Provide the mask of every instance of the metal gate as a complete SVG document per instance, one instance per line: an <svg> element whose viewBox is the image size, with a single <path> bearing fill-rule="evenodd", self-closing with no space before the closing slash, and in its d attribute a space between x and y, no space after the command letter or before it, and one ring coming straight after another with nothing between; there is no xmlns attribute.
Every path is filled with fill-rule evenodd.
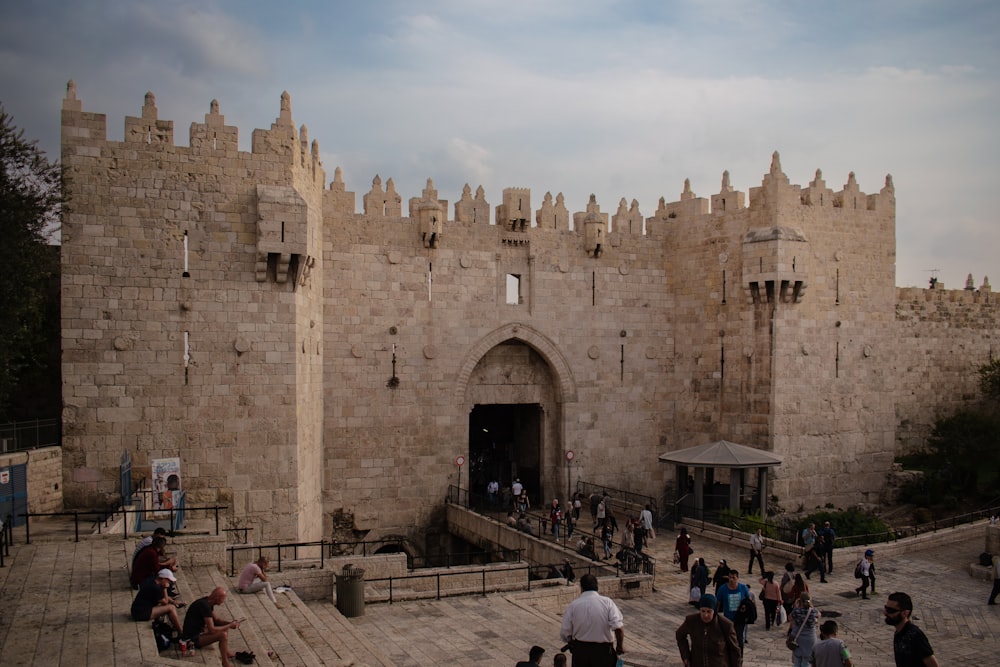
<svg viewBox="0 0 1000 667"><path fill-rule="evenodd" d="M120 464L120 501L122 506L126 507L132 504L132 463L130 454L124 450L121 455Z"/></svg>
<svg viewBox="0 0 1000 667"><path fill-rule="evenodd" d="M27 513L27 464L19 464L6 467L0 467L0 521L6 521L6 516L11 515L13 527L24 525L26 518L21 515Z"/></svg>

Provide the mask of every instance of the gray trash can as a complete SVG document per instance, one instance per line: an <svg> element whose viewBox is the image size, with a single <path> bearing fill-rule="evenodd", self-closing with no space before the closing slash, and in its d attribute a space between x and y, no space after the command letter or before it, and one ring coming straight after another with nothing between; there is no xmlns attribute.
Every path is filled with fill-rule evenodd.
<svg viewBox="0 0 1000 667"><path fill-rule="evenodd" d="M343 567L341 574L336 575L336 607L345 617L352 618L364 615L364 569L353 567L350 563Z"/></svg>

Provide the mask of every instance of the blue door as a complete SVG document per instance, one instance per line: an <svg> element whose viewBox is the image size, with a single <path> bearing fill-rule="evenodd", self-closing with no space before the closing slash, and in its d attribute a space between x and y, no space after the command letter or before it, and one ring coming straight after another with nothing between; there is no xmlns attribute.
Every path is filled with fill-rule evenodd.
<svg viewBox="0 0 1000 667"><path fill-rule="evenodd" d="M26 518L20 515L27 512L27 488L26 484L27 472L27 464L19 464L6 467L0 467L0 520L5 522L10 514L15 527L23 525Z"/></svg>

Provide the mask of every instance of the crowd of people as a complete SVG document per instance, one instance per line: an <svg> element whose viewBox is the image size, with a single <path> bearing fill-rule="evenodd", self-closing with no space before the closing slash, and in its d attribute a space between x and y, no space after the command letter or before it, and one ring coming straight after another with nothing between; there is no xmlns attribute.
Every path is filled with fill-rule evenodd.
<svg viewBox="0 0 1000 667"><path fill-rule="evenodd" d="M137 591L130 610L131 618L137 622L158 622L162 619L169 624L168 643L175 643L184 651L209 647L218 644L222 667L229 667L235 655L229 652L229 630L239 628L241 621L221 618L214 610L226 601L227 591L222 587L216 587L209 594L194 601L188 606L181 598L177 589L177 560L166 553L167 531L157 527L153 533L138 542L133 555L130 570L130 584ZM241 593L252 594L262 590L274 604L275 597L266 573L269 566L268 558L262 556L244 567L240 574L237 590ZM182 622L178 612L186 606L187 610Z"/></svg>
<svg viewBox="0 0 1000 667"><path fill-rule="evenodd" d="M527 488L516 478L509 494L497 481L490 481L487 486L487 506L492 509L507 507L505 525L538 538L550 537L556 541L561 541L569 548L574 548L579 555L594 561L617 560L626 571L638 571L644 560L644 550L656 536L651 503L637 513L628 514L620 525L613 509L610 495L606 492L595 492L585 499L581 493L574 493L570 501L564 506L559 498L552 499L541 511L535 511L533 522ZM581 513L585 503L589 505L591 516L591 530L579 531ZM521 500L508 502L508 497Z"/></svg>
<svg viewBox="0 0 1000 667"><path fill-rule="evenodd" d="M748 638L748 626L757 621L757 599L762 603L765 631L782 627L793 667L853 667L849 647L838 636L838 623L823 618L822 611L814 605L808 582L812 573L819 571L821 584L833 568L832 555L821 547L831 538L811 525L802 532L804 573L796 571L795 563L786 561L780 581L764 564L765 542L761 530L750 536L747 574L751 576L755 562L759 569L759 596L723 558L711 573L703 556L691 561L692 539L686 528L680 527L675 543L676 563L682 572L690 571L690 603L697 611L686 616L675 632L677 646L685 667L740 667ZM228 591L220 586L190 604L182 623L178 611L186 606L177 592L177 561L165 552L166 531L160 528L137 544L132 561L130 580L137 592L130 611L135 622L164 620L172 626L178 642L185 647L204 648L218 643L222 667L231 666L228 632L240 627L241 620L220 618L215 609L225 603ZM573 667L615 667L624 653L624 615L612 599L599 594L598 578L589 572L579 579L581 594L564 610L560 632L563 648L553 656L553 666L567 665L567 653L571 654ZM931 644L922 630L912 623L913 600L906 592L889 594L883 608L883 622L893 627L893 650L897 666L939 667ZM267 575L269 560L263 556L243 567L236 588L242 594L264 592L273 603L276 599ZM652 526L641 516L627 518L622 544L639 551L653 537ZM854 569L862 584L854 591L865 599L876 593L874 551L867 548ZM605 495L593 508L594 532L601 526L601 540L605 542L605 526L616 526ZM549 566L547 578L561 578L572 584L576 579L570 559L565 559L561 567ZM527 661L517 662L517 667L540 665L546 649L532 646ZM582 536L578 550L596 560L594 537ZM564 519L557 499L549 507L549 521L560 526ZM576 496L568 515L579 509ZM996 579L1000 560L992 560ZM991 591L990 605L997 591Z"/></svg>
<svg viewBox="0 0 1000 667"><path fill-rule="evenodd" d="M713 593L703 593L696 604L697 612L686 616L675 632L676 643L685 667L742 667L745 642L745 627L754 595L739 580L739 572L730 569L725 582ZM593 574L581 577L581 594L565 608L562 619L559 638L564 644L553 665L566 665L564 651L572 653L573 667L614 667L624 654L625 620L615 601L599 594L598 580ZM850 650L845 642L838 637L839 625L830 618L821 623L822 613L813 604L809 592L802 592L793 603L787 622L785 642L790 652L793 667L853 667ZM925 634L909 620L913 609L912 599L905 591L889 594L883 610L884 623L893 627L893 652L897 667L939 667L934 652ZM519 662L517 667L540 665L545 648L533 645L527 662Z"/></svg>
<svg viewBox="0 0 1000 667"><path fill-rule="evenodd" d="M793 562L786 562L780 578L765 566L765 539L761 528L749 536L746 575L751 578L757 565L759 593L754 593L735 568L722 558L712 572L704 557L693 558L693 540L687 529L681 526L675 539L674 562L682 572L689 572L689 603L699 611L687 616L676 632L677 644L685 666L740 667L748 638L748 627L758 619L757 603L762 604L765 630L783 628L793 667L852 667L849 648L838 636L839 625L831 619L823 619L821 610L814 606L808 582L815 573L823 584L832 572L836 534L829 521L819 530L811 523L800 532L802 551L801 572ZM624 630L620 612L611 600L597 593L597 581L589 574L581 578L582 595L565 611L561 638L566 644L552 664L565 664L565 651L571 652L574 667L613 667L622 653ZM575 546L578 554L599 562L631 553L640 555L655 535L650 506L619 525L607 493L592 493L588 499L593 531L581 534ZM894 643L897 664L936 667L933 651L922 632L907 620L913 605L908 595L900 592L891 594L884 610L886 623L896 627ZM537 536L551 533L558 541L562 525L568 539L576 530L584 498L574 494L569 510L564 513L558 499L553 500L541 518L541 533L534 533L525 512L516 517L512 509L508 514L509 524ZM868 548L855 567L860 584L854 591L864 599L876 593L874 551ZM535 646L522 666L540 664L545 648ZM572 627L584 616L591 619L582 638ZM547 577L572 579L552 564ZM620 549L615 554L615 535L620 533Z"/></svg>

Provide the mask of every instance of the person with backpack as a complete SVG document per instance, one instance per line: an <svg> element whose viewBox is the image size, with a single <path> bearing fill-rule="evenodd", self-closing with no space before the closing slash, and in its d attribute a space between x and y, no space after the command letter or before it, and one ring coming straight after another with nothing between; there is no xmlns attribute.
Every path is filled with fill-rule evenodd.
<svg viewBox="0 0 1000 667"><path fill-rule="evenodd" d="M872 563L874 552L872 549L867 549L864 554L863 558L857 564L855 570L855 577L861 580L861 585L854 590L858 594L864 599L869 599L867 592L870 586L874 594L874 583L872 577Z"/></svg>
<svg viewBox="0 0 1000 667"><path fill-rule="evenodd" d="M749 588L739 581L739 574L738 570L730 569L728 577L728 581L717 588L716 593L720 612L734 624L741 652L745 644L749 617L747 613L740 615L741 603L747 598L752 597Z"/></svg>
<svg viewBox="0 0 1000 667"><path fill-rule="evenodd" d="M782 576L780 583L782 601L782 605L785 609L786 613L790 613L795 599L793 595L795 569L793 562L786 562L785 567L785 571Z"/></svg>

